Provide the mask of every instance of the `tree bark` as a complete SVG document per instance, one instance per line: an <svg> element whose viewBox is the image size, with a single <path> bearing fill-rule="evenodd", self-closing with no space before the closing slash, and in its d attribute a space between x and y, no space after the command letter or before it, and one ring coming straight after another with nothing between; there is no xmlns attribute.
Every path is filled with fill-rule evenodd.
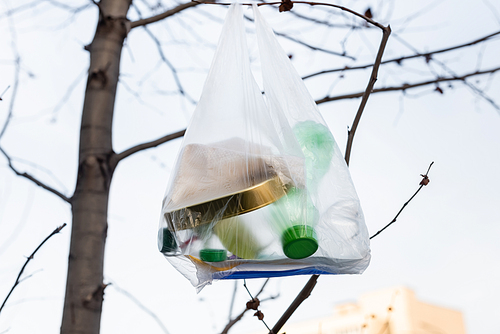
<svg viewBox="0 0 500 334"><path fill-rule="evenodd" d="M104 254L107 229L107 214L109 191L114 168L110 161L114 154L112 144L112 124L116 91L119 76L120 60L123 43L130 28L130 22L125 18L132 0L102 0L98 3L99 9L99 19L93 42L85 48L90 52L90 65L83 108L80 136L79 157L79 164L76 188L71 200L73 218L66 290L61 332L65 334L99 333L104 290L103 277Z"/></svg>

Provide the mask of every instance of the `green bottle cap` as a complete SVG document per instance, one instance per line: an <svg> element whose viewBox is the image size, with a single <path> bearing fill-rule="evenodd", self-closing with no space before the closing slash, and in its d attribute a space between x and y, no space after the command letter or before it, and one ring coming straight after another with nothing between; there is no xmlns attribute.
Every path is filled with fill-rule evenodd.
<svg viewBox="0 0 500 334"><path fill-rule="evenodd" d="M295 259L301 259L306 258L312 255L317 251L318 247L318 243L316 239L316 234L314 230L311 226L301 225L295 225L285 230L282 235L282 240L283 250L285 254L288 258Z"/></svg>
<svg viewBox="0 0 500 334"><path fill-rule="evenodd" d="M166 228L161 228L158 232L158 248L161 253L167 253L165 254L173 253L175 252L177 248L177 244L174 236L172 232Z"/></svg>
<svg viewBox="0 0 500 334"><path fill-rule="evenodd" d="M227 250L223 249L204 249L200 250L200 257L202 261L209 262L218 262L225 261L227 257Z"/></svg>

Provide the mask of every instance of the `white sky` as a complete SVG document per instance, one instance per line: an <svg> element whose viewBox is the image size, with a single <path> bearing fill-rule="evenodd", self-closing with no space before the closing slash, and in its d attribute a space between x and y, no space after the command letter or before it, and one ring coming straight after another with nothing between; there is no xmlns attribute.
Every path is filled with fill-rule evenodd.
<svg viewBox="0 0 500 334"><path fill-rule="evenodd" d="M500 289L500 243L496 240L500 234L500 113L460 83L453 83L453 89L443 84L444 95L433 92L434 87L371 96L355 137L350 167L371 235L388 223L416 189L431 160L436 162L430 172L431 183L411 202L394 225L372 241L372 263L361 276L321 276L313 293L291 318L291 322L328 315L335 304L353 300L366 291L397 285L412 287L420 300L463 311L468 334L492 334L500 332L498 321ZM74 17L44 2L35 8L12 16L22 61L21 80L12 121L1 141L2 148L18 160L15 167L31 173L70 196L76 179L78 136L88 56L82 47L90 42L95 29L97 11L91 8ZM218 281L197 295L194 288L157 252L156 233L163 193L181 140L136 154L121 163L115 173L111 190L104 280L128 291L160 317L170 333L219 333L227 321L233 281ZM176 90L166 65L155 67L159 59L156 48L140 28L130 34L122 56L122 75L116 103L113 141L117 153L133 145L185 128L194 107L189 101L156 92ZM393 33L384 59L413 53L397 39L397 35L422 52L461 44L500 30L500 4L493 1L449 1L400 1L351 1L337 2L362 12L371 5L377 21L391 24ZM7 294L28 254L57 226L71 221L69 206L27 180L16 177L0 157L0 301ZM41 249L25 272L34 275L17 287L0 317L0 333L51 333L60 330L70 232L70 225ZM180 69L181 81L195 99L199 96L221 27L209 17L224 17L226 8L209 5L190 10L152 28L164 44L166 56ZM293 54L293 63L303 76L318 70L371 62L379 42L379 30L353 32L345 48L359 59L355 62L329 55L315 54L289 41L283 41L284 49ZM157 322L111 285L106 289L101 333L163 333ZM274 28L330 50L338 50L346 30L317 28L268 8L262 12ZM499 40L437 57L459 74L498 66ZM262 304L267 323L273 325L309 277L272 279L262 297L280 294L279 298ZM361 70L337 81L337 75L305 81L314 97L319 99L332 89L331 95L363 91L370 72ZM382 67L376 87L423 81L431 77L423 59ZM347 126L351 125L359 100L324 103L320 108L342 150L345 146ZM11 32L8 17L0 13L0 91L13 83ZM500 82L498 76L471 79L500 104ZM248 332L262 328L262 324L248 315L232 332ZM0 127L4 124L13 92L12 86L0 102ZM242 310L247 298L240 281L234 312ZM305 15L329 18L323 9L300 7ZM0 6L1 13L29 1L4 1ZM255 42L249 41L256 74L259 69ZM250 291L257 292L264 280L248 280ZM72 82L77 84L66 102L58 106ZM333 23L345 23L345 19L331 15ZM444 74L437 64L430 65L437 73ZM130 93L127 87L138 93L139 98ZM74 5L88 3L74 0Z"/></svg>

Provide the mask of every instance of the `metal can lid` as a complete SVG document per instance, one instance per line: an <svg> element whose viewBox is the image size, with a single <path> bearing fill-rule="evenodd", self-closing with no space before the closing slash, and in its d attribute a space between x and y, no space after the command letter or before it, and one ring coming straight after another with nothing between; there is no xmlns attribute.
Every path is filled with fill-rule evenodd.
<svg viewBox="0 0 500 334"><path fill-rule="evenodd" d="M227 194L226 196L170 212L164 214L170 229L175 231L193 228L200 225L212 223L214 219L220 220L244 214L261 208L275 202L287 194L287 188L277 175L272 178L236 193Z"/></svg>

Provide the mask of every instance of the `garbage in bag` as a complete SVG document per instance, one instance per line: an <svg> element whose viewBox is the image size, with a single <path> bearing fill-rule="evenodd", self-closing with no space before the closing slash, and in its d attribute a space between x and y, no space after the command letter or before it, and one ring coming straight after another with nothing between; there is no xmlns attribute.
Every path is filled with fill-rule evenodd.
<svg viewBox="0 0 500 334"><path fill-rule="evenodd" d="M284 276L306 274L360 274L368 266L370 258L369 239L362 211L346 164L332 134L325 123L312 97L255 5L254 12L257 36L262 66L264 95L253 77L249 60L241 5L233 4L229 9L214 58L200 98L188 127L164 197L158 237L158 247L172 265L187 278L199 291L212 280Z"/></svg>

